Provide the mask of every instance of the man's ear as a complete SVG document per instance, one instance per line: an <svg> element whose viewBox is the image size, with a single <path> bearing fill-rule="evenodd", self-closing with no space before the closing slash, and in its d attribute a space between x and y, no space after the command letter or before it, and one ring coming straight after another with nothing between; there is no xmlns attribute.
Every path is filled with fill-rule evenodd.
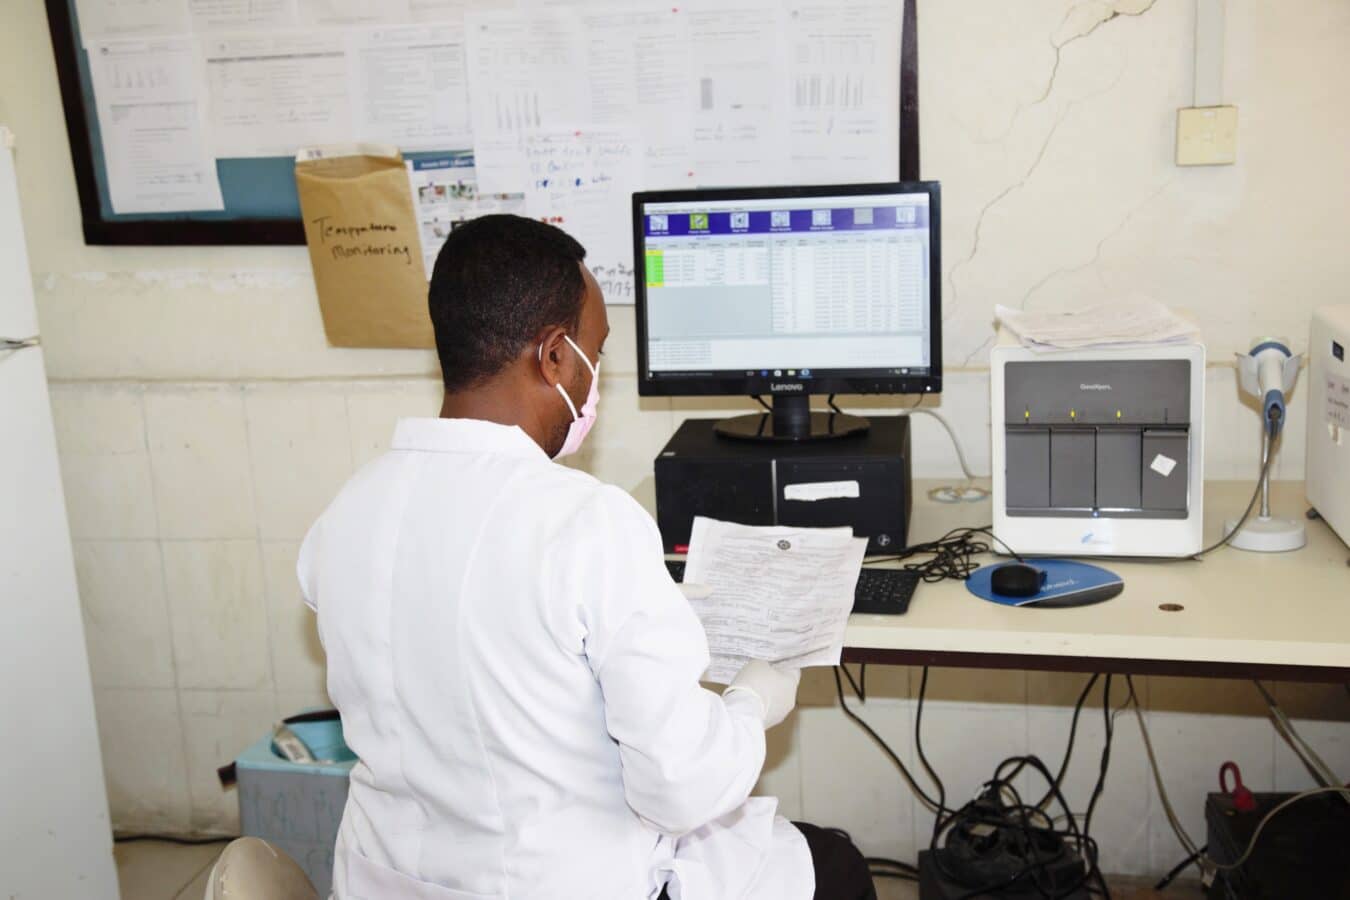
<svg viewBox="0 0 1350 900"><path fill-rule="evenodd" d="M571 351L565 340L566 330L560 326L550 326L540 334L535 351L541 375L550 386L566 381L563 375L566 364L567 354Z"/></svg>

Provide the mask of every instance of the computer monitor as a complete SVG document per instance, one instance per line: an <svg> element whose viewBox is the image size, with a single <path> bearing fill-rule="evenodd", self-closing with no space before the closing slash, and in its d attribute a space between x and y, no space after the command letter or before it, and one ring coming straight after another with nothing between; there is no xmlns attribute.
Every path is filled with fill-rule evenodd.
<svg viewBox="0 0 1350 900"><path fill-rule="evenodd" d="M867 429L866 419L809 412L811 394L858 393L929 393L941 390L939 186L935 181L873 184L642 192L633 196L639 392L643 396L770 395L773 415L742 416L719 423L718 431L727 436L784 440L839 436Z"/></svg>

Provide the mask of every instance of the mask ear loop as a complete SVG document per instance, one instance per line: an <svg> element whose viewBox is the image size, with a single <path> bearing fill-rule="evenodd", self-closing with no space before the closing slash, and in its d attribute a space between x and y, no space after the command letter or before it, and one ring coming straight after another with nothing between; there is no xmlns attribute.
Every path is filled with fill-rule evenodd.
<svg viewBox="0 0 1350 900"><path fill-rule="evenodd" d="M578 411L574 403L560 382L553 385L563 398L571 414L574 421L580 418ZM537 348L537 357L540 363L542 363L542 341ZM585 360L585 355L581 353L577 350L578 354ZM569 344L573 343L568 339ZM574 348L576 344L571 344ZM586 360L588 364L590 360Z"/></svg>
<svg viewBox="0 0 1350 900"><path fill-rule="evenodd" d="M598 376L598 369L596 364L592 363L588 357L574 341L568 336L564 334L564 340L571 346L574 351L583 361L592 375L593 378ZM542 350L542 343L540 349Z"/></svg>

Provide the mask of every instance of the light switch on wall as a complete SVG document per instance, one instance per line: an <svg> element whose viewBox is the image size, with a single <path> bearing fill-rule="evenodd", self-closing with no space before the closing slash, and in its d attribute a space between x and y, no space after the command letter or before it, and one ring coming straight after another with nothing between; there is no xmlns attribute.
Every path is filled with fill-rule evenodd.
<svg viewBox="0 0 1350 900"><path fill-rule="evenodd" d="M1236 106L1185 107L1178 111L1177 128L1177 165L1185 166L1234 164L1236 157L1236 137L1238 114Z"/></svg>

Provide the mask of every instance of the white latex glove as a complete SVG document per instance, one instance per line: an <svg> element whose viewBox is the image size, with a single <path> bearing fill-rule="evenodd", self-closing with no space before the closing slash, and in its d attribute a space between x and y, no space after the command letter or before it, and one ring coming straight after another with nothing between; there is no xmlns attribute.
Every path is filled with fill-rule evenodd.
<svg viewBox="0 0 1350 900"><path fill-rule="evenodd" d="M760 700L764 713L764 726L766 730L782 722L794 707L800 676L800 669L780 669L765 661L752 659L740 671L724 691L724 695L737 691L748 691Z"/></svg>
<svg viewBox="0 0 1350 900"><path fill-rule="evenodd" d="M706 585L682 582L678 585L687 600L696 601L707 599L712 593L712 588Z"/></svg>

